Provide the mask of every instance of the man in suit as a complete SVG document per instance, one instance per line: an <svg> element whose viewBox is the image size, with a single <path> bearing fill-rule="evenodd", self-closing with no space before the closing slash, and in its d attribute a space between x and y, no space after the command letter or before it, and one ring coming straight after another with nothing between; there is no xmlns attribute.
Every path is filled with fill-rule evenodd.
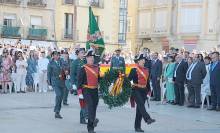
<svg viewBox="0 0 220 133"><path fill-rule="evenodd" d="M213 110L220 111L220 61L219 52L213 52L212 55L212 61L210 73L210 82L211 96L211 100L212 106L207 110Z"/></svg>
<svg viewBox="0 0 220 133"><path fill-rule="evenodd" d="M161 92L160 81L162 73L162 63L158 58L158 53L156 52L152 54L152 57L153 61L152 59L151 74L151 79L152 83L153 91L154 98L151 100L156 101L160 101L161 99Z"/></svg>
<svg viewBox="0 0 220 133"><path fill-rule="evenodd" d="M146 67L149 71L150 74L151 71L151 64L152 66L150 56L150 50L147 48L143 48L143 54L145 58L145 65L144 63L145 69Z"/></svg>
<svg viewBox="0 0 220 133"><path fill-rule="evenodd" d="M121 52L121 51L122 50L118 49L114 52L116 52L116 56L112 57L111 64L111 69L110 67L111 71L113 69L118 69L123 71L124 73L125 71L125 62L124 58L120 56Z"/></svg>
<svg viewBox="0 0 220 133"><path fill-rule="evenodd" d="M185 90L184 86L186 79L186 73L188 66L187 61L186 63L183 59L183 56L182 55L178 55L175 57L176 61L176 65L174 71L174 82L175 98L175 103L173 104L182 106L184 105L185 97L184 90Z"/></svg>
<svg viewBox="0 0 220 133"><path fill-rule="evenodd" d="M201 100L201 84L203 83L203 79L205 78L207 72L206 71L205 63L199 60L199 54L194 54L193 58L193 62L189 67L186 74L187 82L187 86L189 94L189 103L188 107L195 108L200 108Z"/></svg>
<svg viewBox="0 0 220 133"><path fill-rule="evenodd" d="M56 51L55 50L52 54L52 59L48 65L47 72L48 84L52 86L55 91L56 96L54 112L55 112L55 118L62 119L62 115L61 117L60 113L63 97L65 85L65 78L62 73L62 69L60 57L58 52Z"/></svg>

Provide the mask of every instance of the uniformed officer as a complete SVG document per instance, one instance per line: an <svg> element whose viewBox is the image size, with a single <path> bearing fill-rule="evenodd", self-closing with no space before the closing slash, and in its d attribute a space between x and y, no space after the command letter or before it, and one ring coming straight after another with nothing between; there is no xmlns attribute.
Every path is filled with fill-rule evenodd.
<svg viewBox="0 0 220 133"><path fill-rule="evenodd" d="M136 61L137 66L131 70L131 71L128 78L133 82L132 85L133 90L132 95L133 96L136 103L137 104L136 111L135 125L134 127L136 132L143 132L145 131L141 129L141 123L142 117L146 123L149 124L150 124L156 121L155 120L151 118L149 114L146 112L145 103L147 99L147 94L150 89L149 78L149 73L148 69L144 67L145 62L145 58L143 54L139 54L141 55L136 56L135 63Z"/></svg>
<svg viewBox="0 0 220 133"><path fill-rule="evenodd" d="M95 55L93 50L88 50L88 51L85 56L86 56L87 65L86 63L80 70L80 74L77 76L79 77L78 82L78 89L81 89L82 87L83 92L83 96L85 99L87 105L88 111L88 121L87 128L89 133L95 133L94 131L94 127L96 127L98 122L98 119L96 119L96 112L99 99L98 94L98 90L99 72L99 67L96 65L94 65L94 57Z"/></svg>
<svg viewBox="0 0 220 133"><path fill-rule="evenodd" d="M61 117L60 112L63 98L63 94L65 86L65 76L62 70L60 57L58 52L56 51L55 50L52 54L52 59L48 65L47 78L48 76L48 84L52 86L55 91L56 96L55 101L55 106L54 110L55 114L55 118L62 119L62 115Z"/></svg>
<svg viewBox="0 0 220 133"><path fill-rule="evenodd" d="M111 70L114 69L122 70L122 72L125 72L125 62L124 57L122 57L120 56L121 52L121 49L118 49L114 52L116 52L116 55L112 57L111 64L110 70L111 68Z"/></svg>
<svg viewBox="0 0 220 133"><path fill-rule="evenodd" d="M86 61L84 57L85 53L85 49L83 48L79 48L81 49L77 49L75 53L77 55L77 59L73 60L71 64L70 65L70 74L72 85L73 83L74 94L77 95L76 88L77 90L77 82L78 78L77 78L78 76L77 75L81 67L86 64Z"/></svg>
<svg viewBox="0 0 220 133"><path fill-rule="evenodd" d="M72 82L74 91L78 90L77 89L78 74L82 66L86 64L85 58L84 57L85 53L85 49L83 48L79 48L81 49L76 50L77 59L73 61L72 61L70 69L70 73L71 81ZM88 116L87 110L84 99L82 96L82 94L79 94L79 101L81 109L80 112L80 123L83 124L87 124L86 120L87 118L87 114ZM74 93L78 94L75 92L74 92Z"/></svg>
<svg viewBox="0 0 220 133"><path fill-rule="evenodd" d="M70 71L70 67L71 59L70 61L68 51L63 51L62 57L63 56L61 61L63 61L61 63L63 71L65 72L65 79L66 81L71 77L69 75ZM69 88L65 85L64 91L63 104L64 105L68 106L69 105L67 101L68 101Z"/></svg>

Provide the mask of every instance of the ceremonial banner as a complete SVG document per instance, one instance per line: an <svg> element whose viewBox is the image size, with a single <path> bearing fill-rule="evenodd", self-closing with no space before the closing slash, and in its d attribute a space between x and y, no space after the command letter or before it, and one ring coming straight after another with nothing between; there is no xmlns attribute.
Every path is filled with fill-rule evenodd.
<svg viewBox="0 0 220 133"><path fill-rule="evenodd" d="M105 48L105 44L101 33L96 20L92 10L90 6L89 9L89 18L88 31L87 38L86 49L90 49L90 47L91 47L97 50L96 53L99 55L101 55L103 52Z"/></svg>

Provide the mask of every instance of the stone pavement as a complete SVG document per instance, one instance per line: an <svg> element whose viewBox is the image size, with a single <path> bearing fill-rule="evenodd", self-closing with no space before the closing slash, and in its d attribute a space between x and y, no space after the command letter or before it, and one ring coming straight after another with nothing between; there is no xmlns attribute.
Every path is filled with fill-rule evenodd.
<svg viewBox="0 0 220 133"><path fill-rule="evenodd" d="M37 93L15 94L0 95L0 133L87 133L85 125L79 125L79 109L78 100L76 96L70 95L69 100L70 106L62 108L61 115L65 118L61 120L55 120L53 110L54 101L54 97L55 97L53 92L48 93ZM205 109L189 109L185 107L174 106L170 105L162 105L156 102L151 102L151 108L147 110L151 115L151 116L157 120L155 124L147 125L143 122L142 127L146 133L213 133L220 133L220 112L208 111ZM133 125L134 121L135 113L135 109L131 109L128 104L121 108L116 108L111 110L100 100L97 113L97 116L100 120L99 126L95 129L97 133L134 133Z"/></svg>

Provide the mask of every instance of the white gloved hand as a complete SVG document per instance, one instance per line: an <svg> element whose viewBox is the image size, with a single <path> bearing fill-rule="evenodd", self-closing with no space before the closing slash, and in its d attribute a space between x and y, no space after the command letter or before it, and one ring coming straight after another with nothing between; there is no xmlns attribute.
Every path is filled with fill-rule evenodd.
<svg viewBox="0 0 220 133"><path fill-rule="evenodd" d="M79 96L79 99L84 99L83 95L81 94L79 94L78 98Z"/></svg>
<svg viewBox="0 0 220 133"><path fill-rule="evenodd" d="M77 90L77 88L75 84L73 84L72 87L73 90Z"/></svg>
<svg viewBox="0 0 220 133"><path fill-rule="evenodd" d="M53 90L52 86L48 86L49 90Z"/></svg>

